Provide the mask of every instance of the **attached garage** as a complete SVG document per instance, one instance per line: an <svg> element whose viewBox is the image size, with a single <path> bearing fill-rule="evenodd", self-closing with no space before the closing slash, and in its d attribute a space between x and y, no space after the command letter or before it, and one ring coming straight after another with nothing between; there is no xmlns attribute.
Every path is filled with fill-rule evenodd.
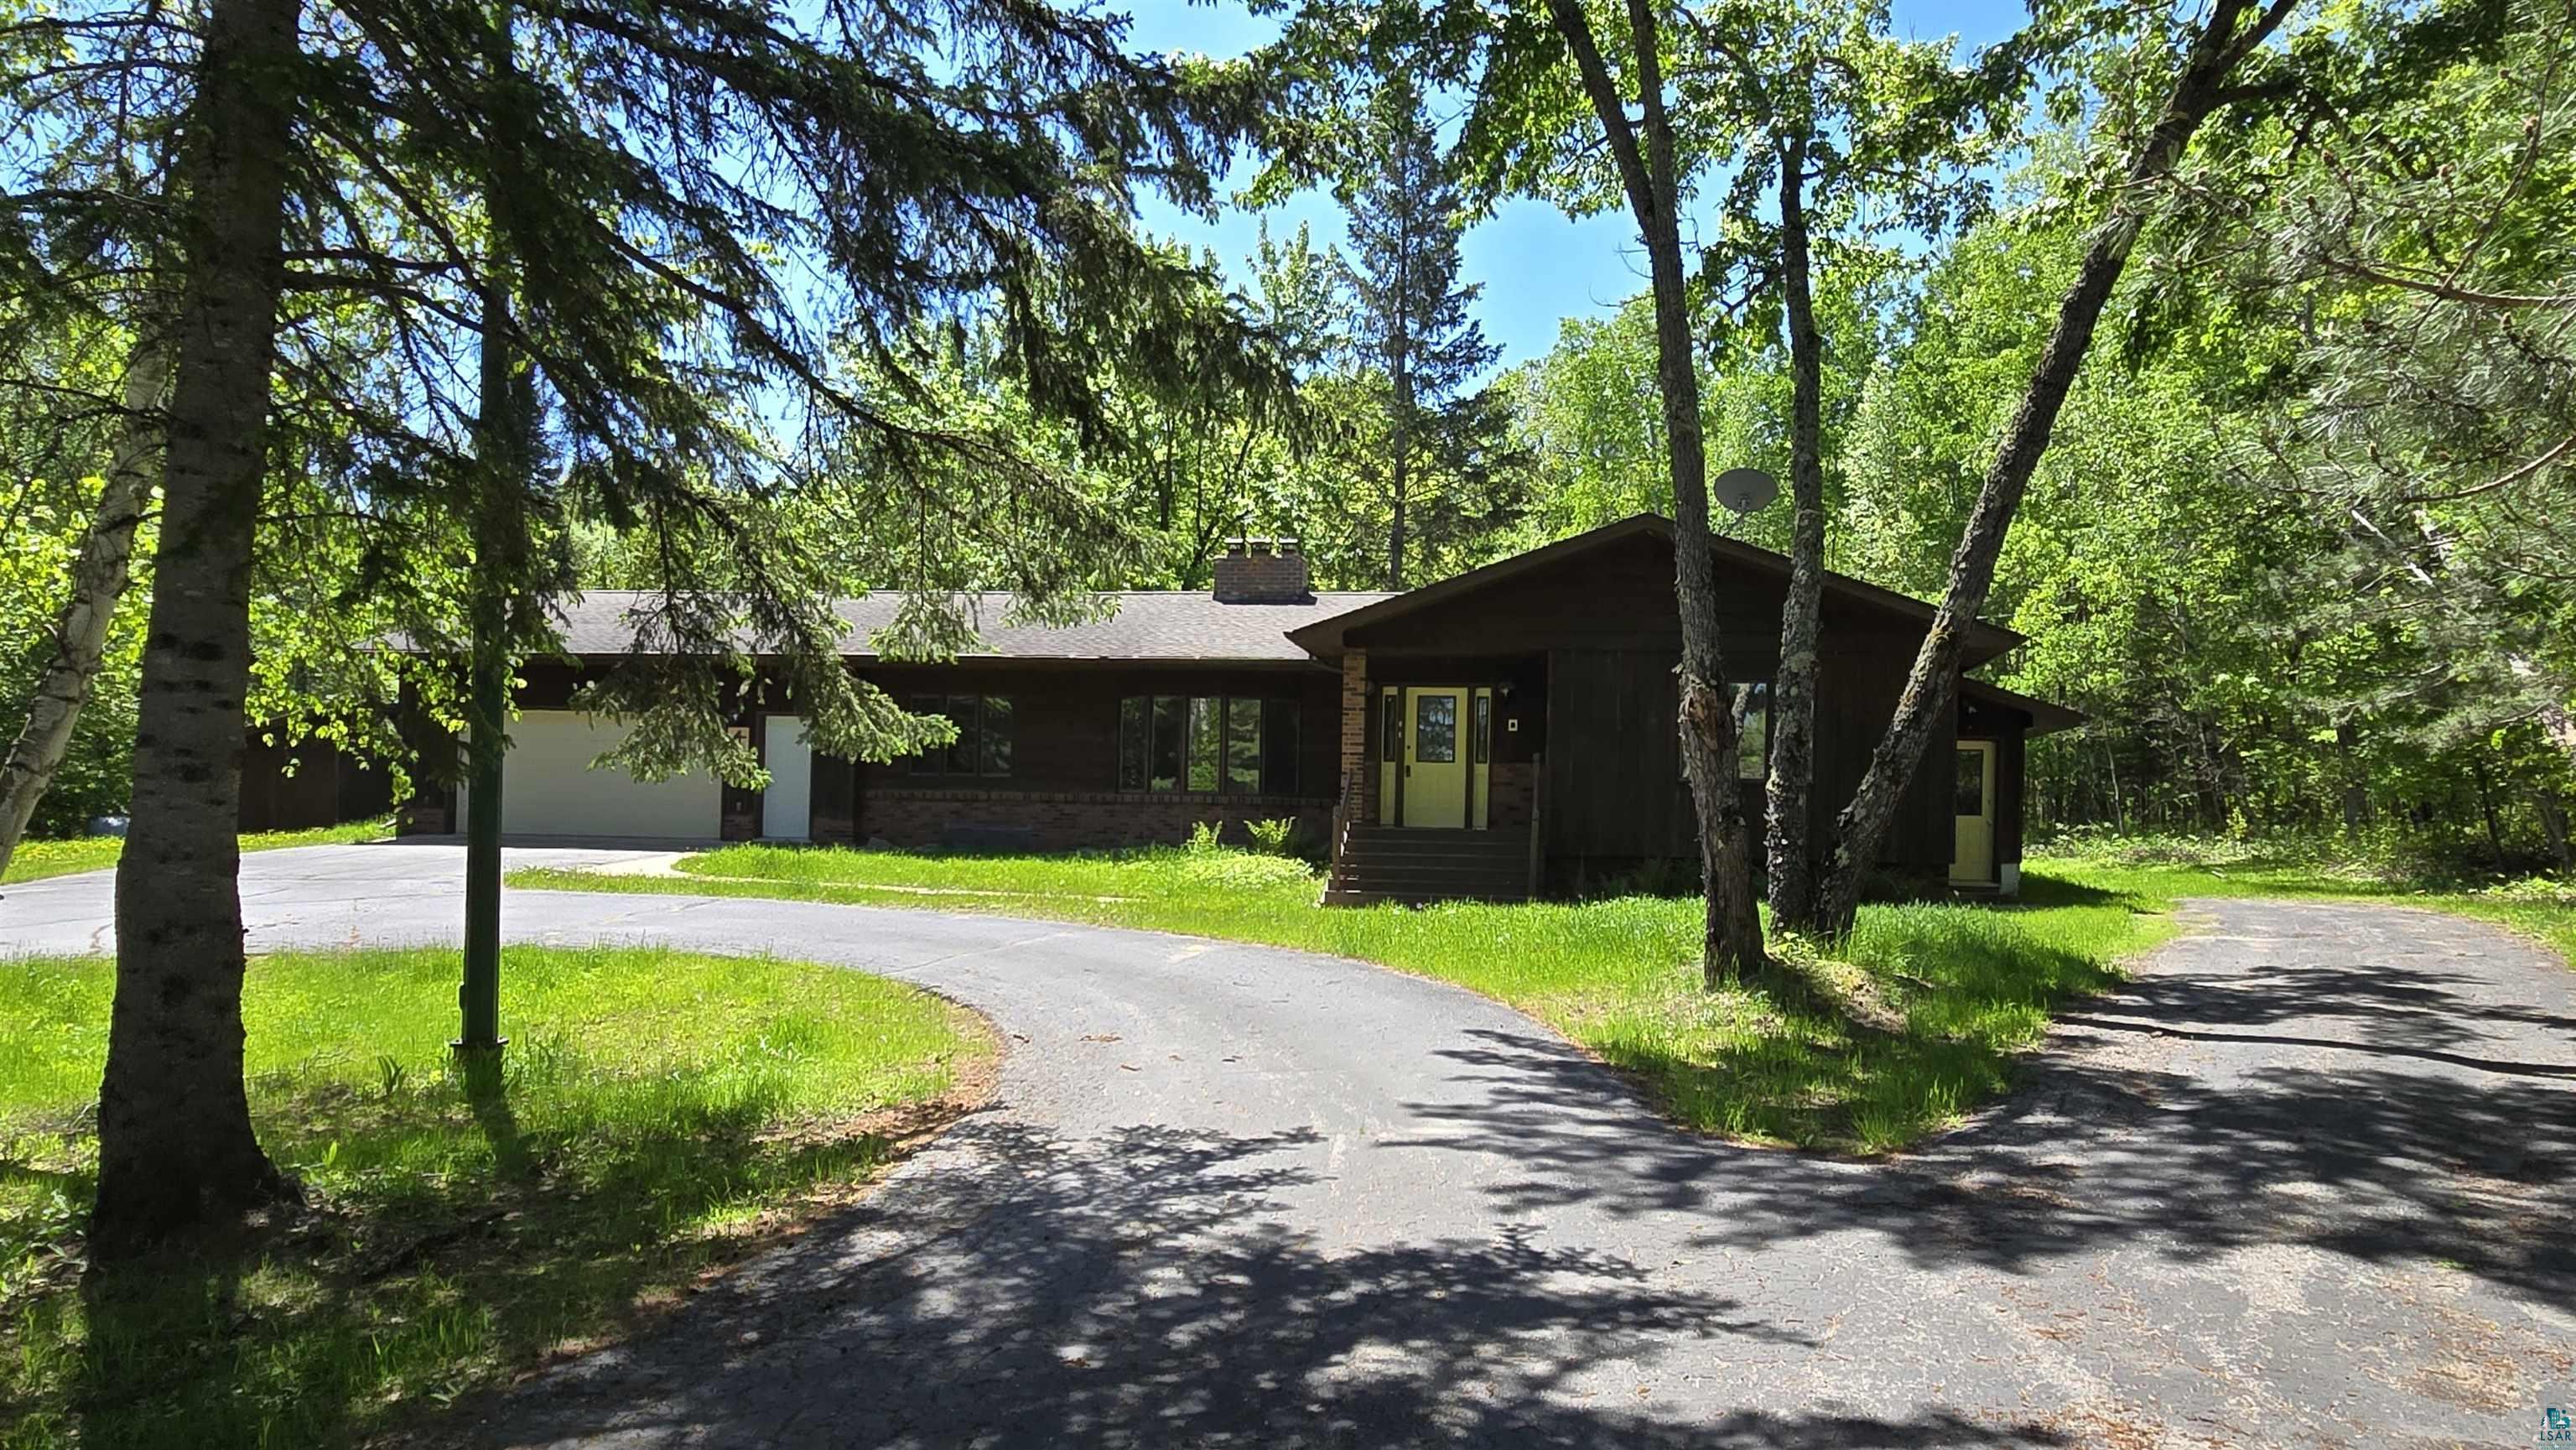
<svg viewBox="0 0 2576 1450"><path fill-rule="evenodd" d="M625 726L567 711L527 711L512 724L503 795L503 830L507 835L632 837L709 840L721 834L721 787L713 777L698 772L658 782L642 782L620 770L591 768L591 761L624 740Z"/></svg>

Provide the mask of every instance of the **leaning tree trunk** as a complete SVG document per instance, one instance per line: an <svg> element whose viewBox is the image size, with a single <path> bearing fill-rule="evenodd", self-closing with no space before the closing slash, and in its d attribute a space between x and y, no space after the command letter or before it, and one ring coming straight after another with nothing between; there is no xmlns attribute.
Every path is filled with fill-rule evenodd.
<svg viewBox="0 0 2576 1450"><path fill-rule="evenodd" d="M1780 185L1782 282L1792 369L1791 485L1794 513L1789 576L1782 614L1780 653L1771 700L1771 736L1767 778L1768 838L1767 877L1774 929L1801 934L1814 933L1816 868L1811 841L1815 733L1826 525L1821 445L1821 339L1812 307L1809 230L1802 192L1809 137L1801 130L1782 148Z"/></svg>
<svg viewBox="0 0 2576 1450"><path fill-rule="evenodd" d="M281 286L286 159L293 135L287 85L297 54L298 0L215 0L207 14L191 145L176 194L186 199L182 298L173 331L178 356L168 418L162 517L141 688L131 827L116 883L117 973L98 1123L100 1158L90 1248L102 1265L295 1190L265 1157L250 1127L243 1077L243 927L239 900L237 827L249 665L248 595Z"/></svg>
<svg viewBox="0 0 2576 1450"><path fill-rule="evenodd" d="M1678 172L1660 68L1658 27L1649 0L1630 0L1628 9L1645 143L1641 150L1622 95L1599 51L1580 0L1550 0L1551 19L1577 62L1585 90L1605 131L1650 260L1661 395L1675 508L1676 596L1682 637L1676 730L1697 819L1705 898L1703 974L1710 987L1765 969L1767 963L1752 877L1752 837L1736 772L1737 727L1720 650L1717 585L1709 521L1704 444L1677 214Z"/></svg>
<svg viewBox="0 0 2576 1450"><path fill-rule="evenodd" d="M2194 39L2166 105L2134 157L2107 215L2096 225L2026 391L1984 480L1951 564L1947 591L1920 648L1897 707L1851 800L1836 822L1834 844L1817 887L1817 928L1826 937L1845 936L1853 925L1864 875L1876 858L1934 735L1952 717L1968 635L1986 603L2004 540L2032 475L2050 443L2055 422L2080 370L2103 308L2124 269L2145 220L2145 194L2170 173L2200 125L2226 101L2229 75L2285 18L2294 0L2275 0L2239 30L2254 0L2218 0Z"/></svg>
<svg viewBox="0 0 2576 1450"><path fill-rule="evenodd" d="M132 349L123 388L121 431L104 473L104 484L72 570L70 593L55 622L53 655L40 677L22 729L0 769L0 874L4 872L37 806L63 760L94 684L115 610L128 585L134 536L159 476L162 408L169 369L162 340L146 333Z"/></svg>

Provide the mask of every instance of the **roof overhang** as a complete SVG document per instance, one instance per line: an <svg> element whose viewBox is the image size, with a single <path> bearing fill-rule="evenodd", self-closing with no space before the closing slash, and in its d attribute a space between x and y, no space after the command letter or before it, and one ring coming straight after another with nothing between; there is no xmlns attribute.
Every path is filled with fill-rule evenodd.
<svg viewBox="0 0 2576 1450"><path fill-rule="evenodd" d="M1961 682L1962 697L2024 713L2030 717L2031 723L2025 733L2025 737L2035 737L2070 729L2085 723L2087 717L2082 712L2010 690L1985 681L1966 679Z"/></svg>

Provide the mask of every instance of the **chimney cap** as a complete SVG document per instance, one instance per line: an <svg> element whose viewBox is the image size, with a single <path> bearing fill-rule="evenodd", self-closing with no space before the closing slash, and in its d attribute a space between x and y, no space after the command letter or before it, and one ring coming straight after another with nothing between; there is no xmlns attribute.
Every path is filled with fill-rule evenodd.
<svg viewBox="0 0 2576 1450"><path fill-rule="evenodd" d="M1311 598L1307 562L1294 538L1272 539L1247 535L1227 540L1213 564L1213 596L1221 603L1276 603L1301 602Z"/></svg>

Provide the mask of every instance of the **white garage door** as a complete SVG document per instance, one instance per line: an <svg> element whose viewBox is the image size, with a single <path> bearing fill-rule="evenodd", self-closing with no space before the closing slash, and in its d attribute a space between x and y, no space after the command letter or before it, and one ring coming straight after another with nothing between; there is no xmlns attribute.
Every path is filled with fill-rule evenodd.
<svg viewBox="0 0 2576 1450"><path fill-rule="evenodd" d="M512 723L503 794L503 829L510 835L567 835L713 839L721 832L720 786L713 777L697 773L649 784L615 769L589 769L591 761L623 739L626 727L565 711L532 711Z"/></svg>

